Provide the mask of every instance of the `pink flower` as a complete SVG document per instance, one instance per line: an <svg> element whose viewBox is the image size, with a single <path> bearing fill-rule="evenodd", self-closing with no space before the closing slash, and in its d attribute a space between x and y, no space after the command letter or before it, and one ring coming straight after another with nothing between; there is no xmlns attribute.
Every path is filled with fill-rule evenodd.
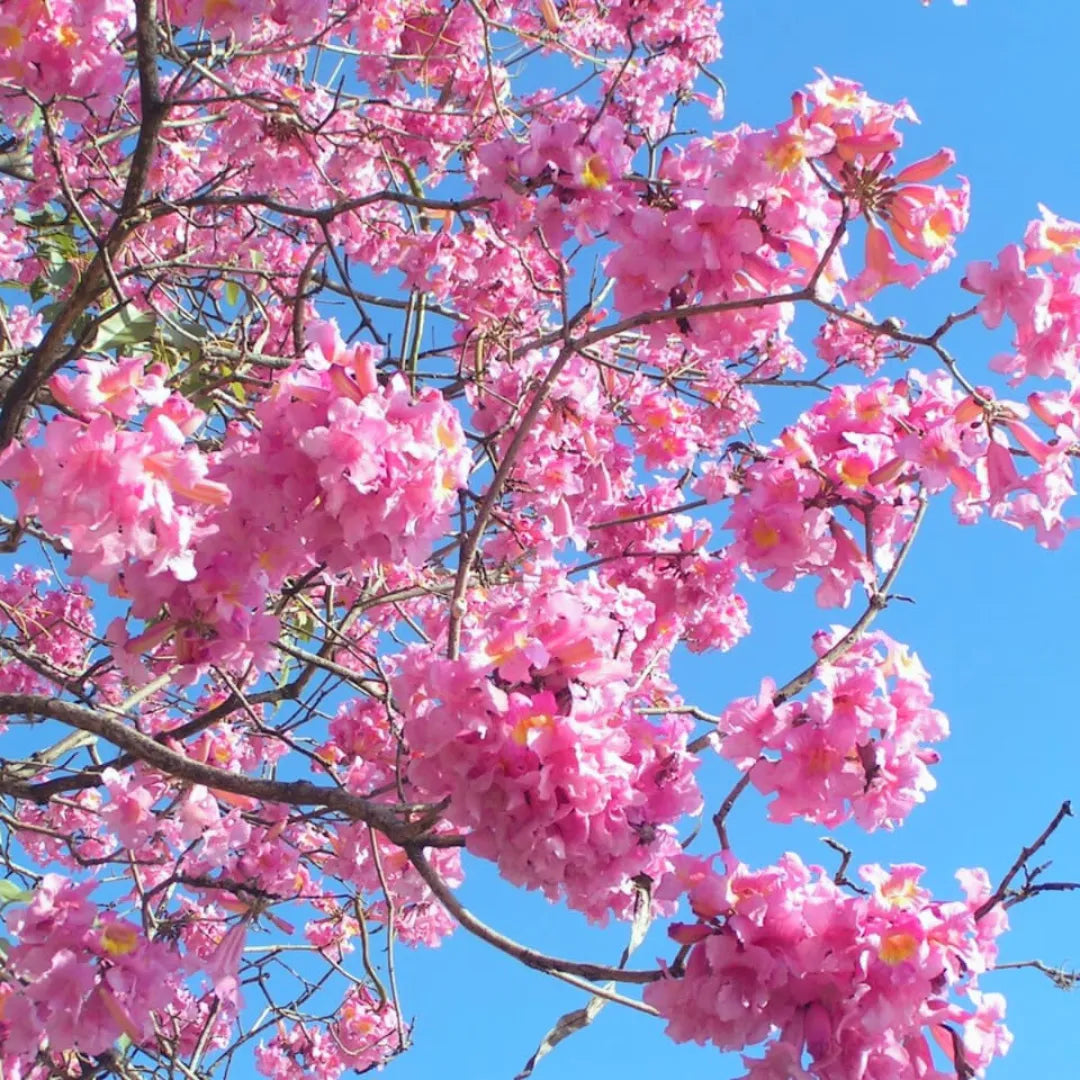
<svg viewBox="0 0 1080 1080"><path fill-rule="evenodd" d="M249 926L248 918L243 918L227 930L210 959L200 965L205 974L209 977L215 996L232 1011L242 1007L242 1000L239 990L239 969Z"/></svg>
<svg viewBox="0 0 1080 1080"><path fill-rule="evenodd" d="M984 295L978 306L986 327L993 329L998 327L1007 312L1018 327L1044 328L1048 317L1046 308L1051 292L1051 282L1041 274L1028 275L1020 246L1013 244L1003 249L998 258L999 265L996 271L989 262L976 262L969 264L960 285L972 292Z"/></svg>
<svg viewBox="0 0 1080 1080"><path fill-rule="evenodd" d="M150 791L139 778L129 773L121 773L111 768L105 770L101 776L111 801L100 811L102 819L125 847L136 849L150 837L156 825L156 819L151 810L158 798Z"/></svg>
<svg viewBox="0 0 1080 1080"><path fill-rule="evenodd" d="M482 607L485 617L470 626L459 661L439 659L426 647L411 647L400 659L394 694L405 710L405 734L413 754L407 778L429 800L449 799L448 820L467 832L470 852L497 861L502 874L513 882L541 890L600 920L612 909L622 917L632 910L632 878L643 872L659 882L678 849L672 823L700 805L691 756L685 750L689 724L679 715L651 719L636 713L629 698L628 665L614 654L631 654L641 629L634 616L648 605L636 594L584 581L572 587L536 588L524 610L520 598L492 590Z"/></svg>
<svg viewBox="0 0 1080 1080"><path fill-rule="evenodd" d="M140 1042L153 1032L152 1013L165 1007L176 992L181 979L179 958L159 942L147 940L139 926L98 908L89 899L94 883L76 884L55 874L45 876L27 906L8 915L8 927L16 942L8 948L6 968L14 977L14 989L4 1001L5 1050L32 1061L43 1044L59 1054L76 1048L91 1055L105 1052L121 1034Z"/></svg>
<svg viewBox="0 0 1080 1080"><path fill-rule="evenodd" d="M1060 217L1052 212L1045 205L1040 204L1041 220L1030 222L1024 237L1025 263L1028 267L1037 266L1056 259L1074 254L1080 249L1080 224Z"/></svg>
<svg viewBox="0 0 1080 1080"><path fill-rule="evenodd" d="M911 289L921 280L922 272L913 264L900 264L896 259L885 231L875 224L868 224L866 233L865 254L865 268L851 283L850 288L853 297L858 300L867 300L889 284L901 284Z"/></svg>
<svg viewBox="0 0 1080 1080"><path fill-rule="evenodd" d="M868 830L899 823L936 783L926 766L937 759L927 745L944 739L949 732L943 715L932 708L927 675L916 657L881 633L865 638L835 663L820 666L816 676L826 689L812 693L806 703L773 704L774 685L767 680L757 701L741 698L727 707L717 728L719 753L749 775L754 786L764 794L776 796L769 806L769 818L787 823L800 816L833 828L853 816ZM839 629L817 642L822 652L839 633Z"/></svg>
<svg viewBox="0 0 1080 1080"><path fill-rule="evenodd" d="M690 949L683 969L647 986L643 995L668 1022L668 1034L677 1041L711 1042L722 1049L742 1050L763 1044L763 1059L744 1058L751 1078L795 1077L823 1080L859 1075L908 1080L927 1077L931 1059L925 1038L946 1021L963 1026L962 1044L969 1063L981 1068L1008 1046L1009 1037L1001 1022L1001 1002L980 996L968 974L984 949L972 902L941 903L917 886L919 867L863 867L861 876L879 885L872 896L851 895L789 853L777 865L754 873L729 857L721 874L700 860L691 885L691 900L707 875L727 900L699 914L697 937L678 931ZM803 1048L812 1060L804 1068Z"/></svg>

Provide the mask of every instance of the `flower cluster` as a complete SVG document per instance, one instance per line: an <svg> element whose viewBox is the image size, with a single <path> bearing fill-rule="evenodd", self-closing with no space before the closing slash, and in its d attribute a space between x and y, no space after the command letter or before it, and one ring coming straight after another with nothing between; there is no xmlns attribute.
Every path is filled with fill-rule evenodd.
<svg viewBox="0 0 1080 1080"><path fill-rule="evenodd" d="M227 505L230 491L219 483L207 479L207 456L187 443L186 434L161 405L151 409L140 431L118 430L108 411L111 401L102 396L102 412L88 423L62 415L47 425L41 444L28 443L12 450L0 466L0 477L14 482L20 516L36 516L44 528L68 538L72 552L72 572L114 583L131 560L141 563L149 576L166 573L177 581L186 582L195 578L194 555L196 542L207 533L202 523L207 508Z"/></svg>
<svg viewBox="0 0 1080 1080"><path fill-rule="evenodd" d="M257 1067L262 1075L274 1080L304 1080L315 1075L322 1080L335 1080L346 1072L363 1072L382 1065L403 1048L400 1042L399 1018L393 1005L385 1000L379 1001L371 991L359 986L350 990L335 1011L333 1020L324 1027L311 1024L280 1024L278 1032L268 1043L260 1044L255 1053Z"/></svg>
<svg viewBox="0 0 1080 1080"><path fill-rule="evenodd" d="M82 121L94 99L115 97L122 91L126 69L120 46L121 37L130 29L130 7L121 0L48 0L17 0L4 14L0 37L0 84L9 83L34 93L40 100L60 99L62 111ZM26 106L24 95L4 94L5 108L21 112Z"/></svg>
<svg viewBox="0 0 1080 1080"><path fill-rule="evenodd" d="M278 622L261 611L268 591L321 562L334 571L424 558L445 526L472 464L457 413L434 389L413 396L400 376L384 387L376 377L374 352L362 347L347 351L333 324L318 324L309 331L318 344L255 410L256 430L232 429L221 452L209 456L190 442L205 416L163 385L160 371L138 362L84 362L81 375L54 380L56 396L89 418L58 417L45 428L43 441L18 445L2 460L0 475L14 483L20 514L69 539L73 572L90 575L133 598L132 615L150 621L165 607L171 618L136 636L118 619L108 633L122 665L139 680L138 652L172 640L172 657L193 665L215 662L238 668L257 655L261 668L275 663L267 648L278 632ZM148 408L137 432L116 424Z"/></svg>
<svg viewBox="0 0 1080 1080"><path fill-rule="evenodd" d="M471 463L457 412L435 389L412 394L400 375L383 386L376 376L376 351L365 346L346 348L334 324L318 324L307 329L315 344L304 363L278 380L271 395L255 408L256 431L234 430L216 464L215 474L229 486L234 500L229 519L220 523L220 543L234 545L243 538L271 579L272 586L302 565L325 561L334 570L350 568L369 560L423 561L436 537L444 532L459 489L465 485Z"/></svg>
<svg viewBox="0 0 1080 1080"><path fill-rule="evenodd" d="M95 886L93 882L77 883L56 874L47 874L29 898L29 904L12 909L6 924L16 943L8 950L5 967L8 977L0 1035L4 1051L26 1064L34 1061L42 1048L77 1048L90 1055L105 1053L122 1034L137 1043L153 1034L152 1013L168 1004L181 977L176 958L164 944L148 940L137 924L103 913L88 899Z"/></svg>
<svg viewBox="0 0 1080 1080"><path fill-rule="evenodd" d="M380 897L386 890L390 896L366 902L364 918L375 924L388 922L391 901L396 935L407 944L437 946L456 924L399 847L360 823L340 826L330 840L333 855L319 860L322 870L357 886L370 897ZM394 802L405 785L403 764L407 759L401 733L395 730L385 704L357 699L343 705L329 725L328 740L318 753L319 761L334 771L349 790L386 802ZM458 849L446 848L429 851L429 860L449 886L457 888L464 879ZM310 928L309 937L320 940L327 934L339 933L344 925L357 934L354 920L341 918L333 905L314 903L317 908L326 906L327 918Z"/></svg>
<svg viewBox="0 0 1080 1080"><path fill-rule="evenodd" d="M642 593L652 603L654 615L645 640L668 645L678 639L694 652L732 649L749 631L746 601L736 593L737 575L735 562L726 552L707 549L713 530L706 520L694 520L687 514L677 512L683 496L674 483L660 482L622 504L619 515L593 532L590 548L607 561L598 569L602 579L610 584L628 586Z"/></svg>
<svg viewBox="0 0 1080 1080"><path fill-rule="evenodd" d="M749 774L752 784L764 794L774 796L769 806L770 819L788 823L798 816L833 828L852 817L867 830L899 824L936 784L928 768L939 756L929 745L948 737L947 719L933 707L928 677L918 658L880 632L863 637L835 659L819 662L814 677L822 685L803 701L776 701L776 685L766 679L758 697L737 699L724 710L717 731L719 752ZM820 657L843 636L841 627L816 636L815 647Z"/></svg>
<svg viewBox="0 0 1080 1080"><path fill-rule="evenodd" d="M7 693L50 693L67 678L82 673L94 624L89 595L80 588L41 588L53 581L53 575L44 570L18 565L10 577L0 579L0 627L13 650L0 666L0 691Z"/></svg>
<svg viewBox="0 0 1080 1080"><path fill-rule="evenodd" d="M661 1012L672 1038L737 1051L764 1044L764 1059L743 1058L749 1068L745 1080L769 1080L782 1076L807 1080L926 1080L978 1073L1008 1048L1012 1037L1002 1023L1004 1002L1000 995L980 993L976 978L995 963L995 939L1008 925L1000 906L979 917L991 890L983 871L962 871L957 875L967 898L940 902L919 885L921 866L863 867L860 875L870 888L855 896L790 853L776 865L755 872L728 856L720 873L709 860L681 858L677 875L698 921L672 927L672 935L690 949L683 967L645 989L645 1000ZM943 1049L954 1066L949 1074L936 1069L928 1036Z"/></svg>
<svg viewBox="0 0 1080 1080"><path fill-rule="evenodd" d="M540 581L523 606L521 595L500 589L471 620L460 660L439 659L428 647L412 647L399 658L393 693L405 712L404 734L411 754L408 780L431 801L448 798L447 818L467 833L468 851L496 861L502 874L515 884L538 888L599 920L610 910L621 916L633 910L632 878L643 873L657 881L665 874L678 847L672 824L682 816L700 810L701 798L692 776L693 760L685 748L690 723L678 716L647 717L634 709L630 686L638 614L649 605L637 593L586 582L570 587Z"/></svg>
<svg viewBox="0 0 1080 1080"><path fill-rule="evenodd" d="M868 311L859 305L854 305L851 310L852 318L830 317L823 325L814 343L817 354L832 371L843 364L852 364L868 376L874 376L889 358L901 354L902 347L886 334L867 327L872 321Z"/></svg>
<svg viewBox="0 0 1080 1080"><path fill-rule="evenodd" d="M814 144L827 130L832 142L818 155L847 200L849 215L861 214L867 222L864 269L848 287L854 299L867 299L887 285L898 283L912 288L925 276L946 267L955 253L953 240L967 225L970 196L967 181L961 177L959 187L952 189L926 184L950 168L955 156L946 149L894 172L895 154L904 141L897 124L918 120L907 102L890 105L874 100L855 82L823 76L802 95L796 95L794 114L789 130L790 154L806 153L801 147ZM891 242L926 265L900 264Z"/></svg>

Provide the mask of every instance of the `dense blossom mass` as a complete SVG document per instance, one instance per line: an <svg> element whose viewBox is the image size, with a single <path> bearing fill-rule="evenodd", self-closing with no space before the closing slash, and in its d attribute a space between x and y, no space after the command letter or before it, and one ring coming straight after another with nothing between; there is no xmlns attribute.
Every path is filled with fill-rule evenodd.
<svg viewBox="0 0 1080 1080"><path fill-rule="evenodd" d="M790 854L776 866L755 872L729 858L719 873L710 860L681 857L676 877L698 922L673 926L672 936L690 946L683 971L649 986L644 995L668 1018L670 1036L735 1050L765 1042L763 1058L744 1057L747 1080L780 1076L837 1078L950 1075L936 1068L928 1037L946 1042L954 1073L962 1046L966 1068L979 1071L1009 1046L1010 1036L999 1024L1004 1005L1000 995L979 993L974 979L994 964L997 937L1006 927L1005 915L979 921L976 913L991 891L984 872L959 871L966 899L941 903L919 886L920 866L863 866L860 876L871 886L855 896ZM949 987L961 987L969 1001L958 1005L947 996Z"/></svg>
<svg viewBox="0 0 1080 1080"><path fill-rule="evenodd" d="M925 334L872 312L882 290L914 287L955 260L971 197L949 149L919 159L904 147L914 108L822 72L769 129L725 124L718 3L662 0L8 0L0 6L0 479L8 493L0 526L0 712L4 725L0 974L0 1074L7 1080L239 1076L327 1080L385 1065L413 1041L394 963L395 947L435 947L460 925L540 971L646 989L615 999L664 1018L669 1035L741 1054L746 1080L939 1080L979 1076L1010 1045L1002 996L979 982L994 968L1008 890L979 869L959 872L961 898L931 896L914 864L829 873L791 852L762 870L743 865L726 818L748 787L764 797L771 822L894 829L928 798L949 728L918 656L876 627L930 500L942 497L963 524L996 518L1055 548L1074 527L1072 461L1080 443L1080 226L1044 208L1020 239L965 267L957 310ZM598 922L672 917L670 950L637 970L560 960L506 939L460 904L468 856L490 861L504 878ZM802 673L774 672L759 685L713 680L715 702L685 701L672 662L736 649L754 625L754 581L774 590L810 589L821 609L852 609L813 637ZM966 320L1012 336L979 382L947 348L951 327ZM808 392L783 422L762 400L785 386Z"/></svg>

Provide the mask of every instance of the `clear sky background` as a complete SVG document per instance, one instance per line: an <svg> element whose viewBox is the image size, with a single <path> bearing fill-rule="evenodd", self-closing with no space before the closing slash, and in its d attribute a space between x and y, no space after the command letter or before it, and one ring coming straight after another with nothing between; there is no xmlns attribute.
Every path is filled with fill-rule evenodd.
<svg viewBox="0 0 1080 1080"><path fill-rule="evenodd" d="M1065 217L1080 219L1080 133L1076 117L1076 43L1080 36L1080 5L1064 0L975 0L964 10L941 0L925 11L913 0L730 0L722 27L726 57L718 67L729 88L727 125L771 126L788 114L790 93L814 78L814 68L860 81L881 100L909 99L923 122L908 135L906 162L950 145L973 188L972 219L954 266L913 295L891 288L873 303L875 316L897 314L922 331L972 302L956 285L968 260L991 258L1007 243L1018 240L1040 201ZM856 862L920 862L935 893L956 896L955 868L982 865L996 881L1069 795L1078 797L1077 681L1080 677L1080 534L1056 553L1042 551L1031 536L991 521L967 530L953 524L947 505L934 505L897 588L917 603L894 605L877 625L916 649L932 676L936 699L954 728L936 772L940 788L896 833L868 836L852 829L837 834L855 849ZM585 1003L582 993L519 965L459 931L437 951L398 952L398 975L404 1012L416 1018L415 1047L387 1071L399 1080L512 1080L558 1015ZM686 698L714 711L736 696L754 693L764 674L783 682L809 660L809 635L820 626L856 618L857 612L820 612L813 606L812 585L791 596L747 585L755 633L731 654L679 661ZM689 1080L727 1080L743 1072L737 1057L669 1042L660 1022L613 1005L538 1065L534 1077L570 1080L667 1074ZM1075 1076L1080 1058L1080 993L1064 994L1035 971L1002 971L983 980L983 988L1005 993L1016 1044L988 1074L994 1080ZM626 927L590 928L578 917L502 885L489 867L471 862L462 898L478 915L523 942L564 956L614 962L625 941ZM1080 893L1043 895L1012 911L1013 930L1002 939L1002 959L1080 967ZM766 825L759 800L747 796L731 819L732 846L743 860L759 866L789 849L832 867L836 857L820 844L821 829ZM969 323L950 338L965 374L984 384L987 360L1008 343ZM1080 880L1080 820L1065 824L1047 850L1053 879ZM731 768L713 761L701 773L714 810L735 776ZM769 417L792 418L811 399L774 389L781 398L767 408ZM635 958L641 967L672 951L660 930L651 935ZM712 851L716 840L703 834L694 850ZM809 318L801 325L812 336L817 324Z"/></svg>

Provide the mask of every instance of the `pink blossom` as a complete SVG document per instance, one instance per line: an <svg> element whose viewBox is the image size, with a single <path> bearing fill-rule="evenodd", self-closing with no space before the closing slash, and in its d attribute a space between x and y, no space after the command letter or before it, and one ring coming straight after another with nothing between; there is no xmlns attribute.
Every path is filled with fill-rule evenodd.
<svg viewBox="0 0 1080 1080"><path fill-rule="evenodd" d="M963 1050L980 1069L1008 1047L1010 1037L1002 1022L1002 1001L981 996L968 973L982 954L974 903L936 901L917 884L920 867L863 868L862 875L877 886L868 897L843 892L836 884L789 853L775 866L753 873L729 856L721 874L702 864L689 889L690 903L705 886L727 897L698 917L704 937L691 945L683 970L646 987L645 998L668 1020L668 1033L678 1041L711 1042L723 1049L740 1050L764 1043L764 1059L744 1058L752 1077L774 1077L771 1068L782 1064L783 1076L838 1080L856 1074L857 1063L889 1063L888 1073L870 1072L862 1075L925 1079L931 1058L925 1038L947 1019L963 1024ZM948 999L949 992L967 998L972 1007Z"/></svg>
<svg viewBox="0 0 1080 1080"><path fill-rule="evenodd" d="M1051 285L1048 279L1040 274L1029 275L1023 262L1023 253L1018 245L1012 244L1003 249L998 258L999 265L996 271L989 262L976 262L969 264L962 282L963 287L984 295L978 306L986 326L992 329L998 327L1007 312L1017 326L1037 328L1045 324L1047 317L1046 306L1050 297Z"/></svg>
<svg viewBox="0 0 1080 1080"><path fill-rule="evenodd" d="M833 663L819 666L816 676L826 689L812 692L805 703L774 702L775 685L766 681L758 699L738 699L726 708L717 729L719 753L747 773L758 791L775 797L769 806L769 817L786 823L799 816L833 828L852 816L866 829L897 825L936 783L928 768L938 757L928 746L948 736L944 715L932 708L927 675L916 657L884 635L874 634L858 643ZM819 652L840 634L836 631L819 639Z"/></svg>

